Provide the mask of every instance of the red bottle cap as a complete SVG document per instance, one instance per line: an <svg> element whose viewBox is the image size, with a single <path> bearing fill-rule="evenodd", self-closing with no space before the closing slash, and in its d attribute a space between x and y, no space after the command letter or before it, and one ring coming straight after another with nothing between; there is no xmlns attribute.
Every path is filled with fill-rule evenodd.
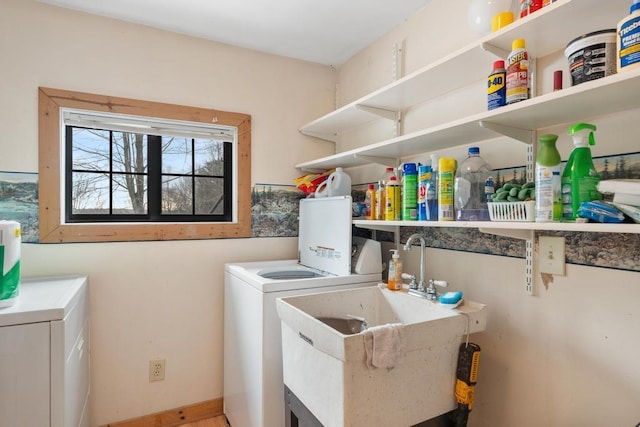
<svg viewBox="0 0 640 427"><path fill-rule="evenodd" d="M496 60L493 65L493 69L495 70L500 69L504 69L505 67L505 61L503 60Z"/></svg>

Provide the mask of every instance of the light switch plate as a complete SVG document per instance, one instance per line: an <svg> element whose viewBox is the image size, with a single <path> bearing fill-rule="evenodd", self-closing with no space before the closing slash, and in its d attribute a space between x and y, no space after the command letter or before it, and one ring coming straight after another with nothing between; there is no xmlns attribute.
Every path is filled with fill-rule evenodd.
<svg viewBox="0 0 640 427"><path fill-rule="evenodd" d="M565 238L563 237L539 236L538 253L538 269L540 273L546 273L563 276L565 275Z"/></svg>

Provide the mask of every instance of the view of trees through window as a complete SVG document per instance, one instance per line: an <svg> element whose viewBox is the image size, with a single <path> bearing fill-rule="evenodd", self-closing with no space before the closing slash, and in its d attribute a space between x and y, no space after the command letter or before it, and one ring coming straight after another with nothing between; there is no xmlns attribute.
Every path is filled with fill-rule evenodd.
<svg viewBox="0 0 640 427"><path fill-rule="evenodd" d="M137 217L158 220L163 216L213 216L225 214L225 160L229 160L228 142L207 138L194 138L150 135L146 134L67 126L68 173L68 205L70 220L88 218L107 217L129 219Z"/></svg>

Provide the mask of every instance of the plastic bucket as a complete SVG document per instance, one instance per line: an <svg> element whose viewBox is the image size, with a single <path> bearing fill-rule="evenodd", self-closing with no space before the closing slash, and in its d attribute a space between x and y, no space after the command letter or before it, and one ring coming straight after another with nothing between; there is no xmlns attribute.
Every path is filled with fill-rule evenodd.
<svg viewBox="0 0 640 427"><path fill-rule="evenodd" d="M611 75L616 73L616 29L607 29L586 34L575 39L570 42L565 50L565 55L568 59L572 85L576 85L588 81L594 80Z"/></svg>

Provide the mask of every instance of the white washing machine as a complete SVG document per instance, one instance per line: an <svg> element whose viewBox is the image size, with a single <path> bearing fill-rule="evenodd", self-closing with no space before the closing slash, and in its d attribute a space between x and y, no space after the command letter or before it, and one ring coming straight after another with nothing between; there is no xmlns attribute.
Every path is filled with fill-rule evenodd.
<svg viewBox="0 0 640 427"><path fill-rule="evenodd" d="M351 196L300 200L299 260L289 260L226 264L225 269L224 358L224 412L232 427L279 427L285 425L284 408L284 389L282 371L281 327L275 304L276 298L374 285L381 281L382 266L380 244L376 241L351 236Z"/></svg>

